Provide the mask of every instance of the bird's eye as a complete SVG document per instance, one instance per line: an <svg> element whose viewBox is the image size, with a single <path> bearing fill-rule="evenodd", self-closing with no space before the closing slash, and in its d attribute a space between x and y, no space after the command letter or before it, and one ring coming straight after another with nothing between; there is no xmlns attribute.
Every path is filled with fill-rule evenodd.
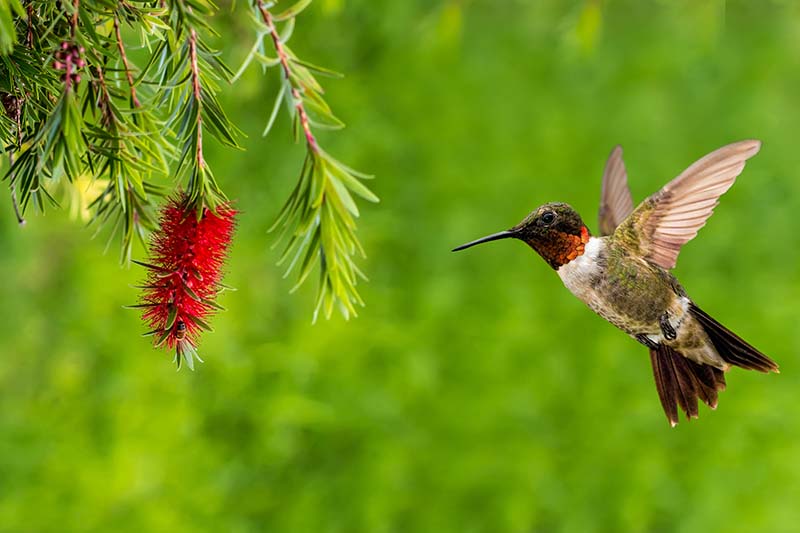
<svg viewBox="0 0 800 533"><path fill-rule="evenodd" d="M556 217L554 213L550 211L544 213L541 217L542 222L546 225L550 225L554 222Z"/></svg>

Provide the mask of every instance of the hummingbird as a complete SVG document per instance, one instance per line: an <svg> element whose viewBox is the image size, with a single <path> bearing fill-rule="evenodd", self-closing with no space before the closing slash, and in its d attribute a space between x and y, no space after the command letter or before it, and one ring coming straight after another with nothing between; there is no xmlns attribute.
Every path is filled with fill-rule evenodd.
<svg viewBox="0 0 800 533"><path fill-rule="evenodd" d="M648 348L660 403L671 426L678 425L678 406L689 419L698 418L698 399L715 410L719 392L726 388L725 373L733 366L767 373L780 371L775 362L725 327L697 306L672 273L682 246L691 240L710 217L720 198L733 184L748 160L759 151L761 144L758 140L744 140L723 147L701 158L634 209L620 145L612 150L603 173L599 214L599 236L592 235L578 213L567 203L547 203L534 210L517 225L457 247L454 252L479 244L502 239L518 239L529 245L554 269L566 287L597 314Z"/></svg>

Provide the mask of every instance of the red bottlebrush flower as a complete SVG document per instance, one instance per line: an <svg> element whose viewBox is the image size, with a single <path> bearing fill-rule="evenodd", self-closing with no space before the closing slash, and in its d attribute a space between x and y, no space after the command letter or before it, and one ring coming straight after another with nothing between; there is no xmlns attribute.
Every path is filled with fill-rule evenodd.
<svg viewBox="0 0 800 533"><path fill-rule="evenodd" d="M151 240L150 263L138 263L147 268L148 272L139 307L144 309L142 318L152 330L147 335L155 335L155 346L164 346L175 350L175 360L179 368L183 359L192 370L194 357L200 360L196 350L200 333L210 328L205 320L221 307L214 300L223 287L220 282L223 266L234 229L236 212L228 203L217 207L216 214L206 207L198 221L196 209L189 204L186 194L182 193L176 197L171 198L161 212L159 229L153 233Z"/></svg>

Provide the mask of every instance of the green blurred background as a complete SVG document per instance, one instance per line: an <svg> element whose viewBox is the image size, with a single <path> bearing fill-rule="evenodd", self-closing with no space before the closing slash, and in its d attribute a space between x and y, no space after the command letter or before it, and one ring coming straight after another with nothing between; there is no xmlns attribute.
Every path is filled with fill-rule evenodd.
<svg viewBox="0 0 800 533"><path fill-rule="evenodd" d="M327 82L329 100L349 129L320 137L333 155L379 177L371 184L383 203L363 206L359 232L369 256L362 264L371 281L361 286L367 305L356 320L334 319L311 326L313 283L290 296L266 231L298 175L304 150L291 144L285 116L267 140L260 138L277 84L254 69L225 94L226 109L247 134L244 153L213 146L208 158L227 193L243 211L226 282L240 289L221 298L229 310L214 319L215 332L204 337L200 369L176 373L169 354L151 349L137 314L121 307L136 301L141 268L121 269L99 240L64 211L30 217L28 227L18 229L6 198L0 221L0 531L540 532L559 531L796 531L800 526L800 439L797 215L800 211L800 9L794 2L592 2L319 0L299 20L293 43L301 57L346 73L346 79ZM765 142L699 237L682 252L676 273L700 306L782 364L780 376L732 371L716 412L702 408L701 419L670 429L658 402L646 350L573 299L547 265L521 243L503 242L452 255L452 246L510 226L542 202L568 201L595 227L601 171L611 147L623 144L635 200L652 193L697 158L727 142L754 137ZM217 21L227 60L237 66L253 41L240 6Z"/></svg>

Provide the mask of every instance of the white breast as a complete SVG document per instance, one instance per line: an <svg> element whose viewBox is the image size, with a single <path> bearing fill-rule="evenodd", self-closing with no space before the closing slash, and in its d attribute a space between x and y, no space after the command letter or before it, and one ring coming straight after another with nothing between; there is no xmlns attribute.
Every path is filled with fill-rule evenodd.
<svg viewBox="0 0 800 533"><path fill-rule="evenodd" d="M600 254L605 246L605 241L601 238L591 237L585 246L584 253L568 263L561 266L557 271L565 286L577 297L586 303L590 303L593 295L592 284L592 279L598 275L599 266L597 261Z"/></svg>

